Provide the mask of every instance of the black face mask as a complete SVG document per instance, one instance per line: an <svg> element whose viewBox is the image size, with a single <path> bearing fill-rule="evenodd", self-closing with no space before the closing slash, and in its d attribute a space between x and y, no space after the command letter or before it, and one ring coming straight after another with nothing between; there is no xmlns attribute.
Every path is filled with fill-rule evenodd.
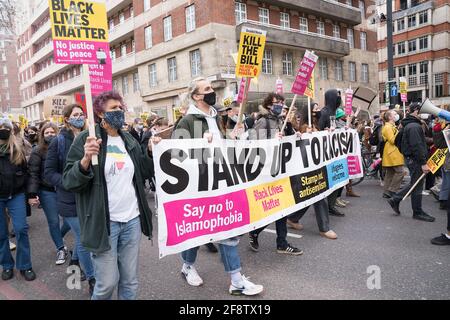
<svg viewBox="0 0 450 320"><path fill-rule="evenodd" d="M11 132L10 130L5 129L1 129L0 132L0 139L3 140L8 140L10 136Z"/></svg>
<svg viewBox="0 0 450 320"><path fill-rule="evenodd" d="M210 92L212 93L205 94L203 100L204 102L210 106L214 106L216 103L216 93L214 92Z"/></svg>

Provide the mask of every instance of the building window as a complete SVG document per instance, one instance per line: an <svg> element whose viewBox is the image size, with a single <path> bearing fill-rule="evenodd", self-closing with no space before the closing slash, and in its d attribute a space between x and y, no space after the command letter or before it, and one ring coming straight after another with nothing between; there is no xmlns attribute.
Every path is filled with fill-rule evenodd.
<svg viewBox="0 0 450 320"><path fill-rule="evenodd" d="M416 51L416 39L408 41L408 52L411 53Z"/></svg>
<svg viewBox="0 0 450 320"><path fill-rule="evenodd" d="M282 62L283 68L283 75L293 75L293 54L290 52L283 52Z"/></svg>
<svg viewBox="0 0 450 320"><path fill-rule="evenodd" d="M440 74L435 74L435 97L440 97L444 96L443 89L444 88L443 83L443 73L438 73Z"/></svg>
<svg viewBox="0 0 450 320"><path fill-rule="evenodd" d="M121 45L121 57L125 57L127 54L126 43L125 43Z"/></svg>
<svg viewBox="0 0 450 320"><path fill-rule="evenodd" d="M122 24L123 24L125 20L125 16L123 12L122 11L119 15L119 23Z"/></svg>
<svg viewBox="0 0 450 320"><path fill-rule="evenodd" d="M398 67L398 77L405 77L406 75L406 66L402 66Z"/></svg>
<svg viewBox="0 0 450 320"><path fill-rule="evenodd" d="M259 22L263 24L269 24L269 10L265 8L258 8L259 16Z"/></svg>
<svg viewBox="0 0 450 320"><path fill-rule="evenodd" d="M247 19L247 15L246 4L244 3L239 2L235 2L235 14L236 24L239 24Z"/></svg>
<svg viewBox="0 0 450 320"><path fill-rule="evenodd" d="M428 21L428 11L423 11L419 13L419 25L424 24L426 24Z"/></svg>
<svg viewBox="0 0 450 320"><path fill-rule="evenodd" d="M401 42L397 44L397 53L398 55L405 54L406 52L405 46L405 42Z"/></svg>
<svg viewBox="0 0 450 320"><path fill-rule="evenodd" d="M364 20L365 18L365 5L364 1L360 0L359 3L359 8L361 12L361 19Z"/></svg>
<svg viewBox="0 0 450 320"><path fill-rule="evenodd" d="M123 95L127 95L129 91L128 82L128 78L127 76L123 76L122 79L122 93Z"/></svg>
<svg viewBox="0 0 450 320"><path fill-rule="evenodd" d="M408 16L408 26L409 28L417 26L416 25L416 16L415 14L413 15Z"/></svg>
<svg viewBox="0 0 450 320"><path fill-rule="evenodd" d="M191 72L191 76L194 77L199 76L201 73L201 62L200 51L198 48L197 50L191 51L190 54Z"/></svg>
<svg viewBox="0 0 450 320"><path fill-rule="evenodd" d="M340 60L336 60L335 63L335 80L340 81L344 80L343 79L343 70L342 61Z"/></svg>
<svg viewBox="0 0 450 320"><path fill-rule="evenodd" d="M149 64L148 70L149 68L149 86L152 87L156 87L157 85L157 79L156 64L154 63L150 65Z"/></svg>
<svg viewBox="0 0 450 320"><path fill-rule="evenodd" d="M109 22L109 29L112 30L114 29L114 21L112 18Z"/></svg>
<svg viewBox="0 0 450 320"><path fill-rule="evenodd" d="M318 21L317 22L317 33L320 35L325 35L325 29L324 22Z"/></svg>
<svg viewBox="0 0 450 320"><path fill-rule="evenodd" d="M339 25L333 25L333 37L338 38L340 38L340 30Z"/></svg>
<svg viewBox="0 0 450 320"><path fill-rule="evenodd" d="M4 65L3 68L3 74L6 75L8 74L8 70L6 65Z"/></svg>
<svg viewBox="0 0 450 320"><path fill-rule="evenodd" d="M428 61L424 61L420 62L420 74L427 74L428 72Z"/></svg>
<svg viewBox="0 0 450 320"><path fill-rule="evenodd" d="M360 42L361 50L367 50L367 34L364 32L360 32Z"/></svg>
<svg viewBox="0 0 450 320"><path fill-rule="evenodd" d="M436 84L435 87L435 97L442 97L444 96L443 89L443 84Z"/></svg>
<svg viewBox="0 0 450 320"><path fill-rule="evenodd" d="M353 49L354 47L354 33L353 29L347 29L347 41L348 39L350 49Z"/></svg>
<svg viewBox="0 0 450 320"><path fill-rule="evenodd" d="M134 72L136 73L133 73L133 92L138 92L140 89L139 80L139 76L138 72Z"/></svg>
<svg viewBox="0 0 450 320"><path fill-rule="evenodd" d="M304 32L308 32L308 19L303 17L300 17L300 31Z"/></svg>
<svg viewBox="0 0 450 320"><path fill-rule="evenodd" d="M415 64L412 64L408 65L408 70L409 76L412 76L417 74L417 65Z"/></svg>
<svg viewBox="0 0 450 320"><path fill-rule="evenodd" d="M268 49L265 49L263 57L262 66L262 72L265 74L272 74L272 51Z"/></svg>
<svg viewBox="0 0 450 320"><path fill-rule="evenodd" d="M190 32L195 30L196 28L196 23L195 6L196 5L192 4L185 9L186 21L186 32Z"/></svg>
<svg viewBox="0 0 450 320"><path fill-rule="evenodd" d="M356 82L356 63L354 62L349 62L349 75L350 81L355 82Z"/></svg>
<svg viewBox="0 0 450 320"><path fill-rule="evenodd" d="M144 0L144 11L148 11L150 8L151 7L150 0Z"/></svg>
<svg viewBox="0 0 450 320"><path fill-rule="evenodd" d="M152 26L149 26L144 29L145 37L145 48L148 49L152 47Z"/></svg>
<svg viewBox="0 0 450 320"><path fill-rule="evenodd" d="M288 13L281 12L280 15L280 24L281 28L285 29L289 29L290 27L290 17Z"/></svg>
<svg viewBox="0 0 450 320"><path fill-rule="evenodd" d="M110 51L110 55L112 60L115 60L116 58L116 52L114 48L111 48Z"/></svg>
<svg viewBox="0 0 450 320"><path fill-rule="evenodd" d="M169 16L163 19L164 31L164 41L166 42L171 40L172 38L172 21L171 16Z"/></svg>
<svg viewBox="0 0 450 320"><path fill-rule="evenodd" d="M361 73L361 78L362 82L368 83L369 81L369 68L368 64L362 64Z"/></svg>
<svg viewBox="0 0 450 320"><path fill-rule="evenodd" d="M323 80L327 80L328 78L328 77L327 58L319 58L319 66L320 78Z"/></svg>
<svg viewBox="0 0 450 320"><path fill-rule="evenodd" d="M424 50L428 49L428 37L427 36L419 38L419 50Z"/></svg>
<svg viewBox="0 0 450 320"><path fill-rule="evenodd" d="M176 58L174 57L168 59L168 70L169 82L173 82L177 80L177 73Z"/></svg>
<svg viewBox="0 0 450 320"><path fill-rule="evenodd" d="M405 29L405 22L404 17L403 19L397 20L397 32Z"/></svg>

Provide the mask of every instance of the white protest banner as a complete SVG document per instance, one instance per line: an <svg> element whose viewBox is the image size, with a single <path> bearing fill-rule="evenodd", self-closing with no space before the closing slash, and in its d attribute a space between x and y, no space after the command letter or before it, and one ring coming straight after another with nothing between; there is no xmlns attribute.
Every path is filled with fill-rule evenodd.
<svg viewBox="0 0 450 320"><path fill-rule="evenodd" d="M330 132L320 132L305 134L301 138L290 136L282 139L262 140L215 140L210 144L204 139L183 139L163 140L153 148L158 200L158 229L160 257L177 253L213 241L221 240L240 235L268 224L324 198L337 189L347 184L350 179L361 177L363 173L360 155L360 144L356 130L341 129Z"/></svg>

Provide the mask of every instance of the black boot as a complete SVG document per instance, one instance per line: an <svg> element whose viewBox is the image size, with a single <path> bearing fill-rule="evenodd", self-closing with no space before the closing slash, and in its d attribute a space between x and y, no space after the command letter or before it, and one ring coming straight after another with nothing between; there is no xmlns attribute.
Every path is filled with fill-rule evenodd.
<svg viewBox="0 0 450 320"><path fill-rule="evenodd" d="M338 211L336 207L330 207L329 209L329 213L330 215L342 217L346 215L345 214L340 212L341 211Z"/></svg>
<svg viewBox="0 0 450 320"><path fill-rule="evenodd" d="M434 222L435 220L435 218L431 216L424 212L421 212L417 214L413 214L413 219L429 222Z"/></svg>

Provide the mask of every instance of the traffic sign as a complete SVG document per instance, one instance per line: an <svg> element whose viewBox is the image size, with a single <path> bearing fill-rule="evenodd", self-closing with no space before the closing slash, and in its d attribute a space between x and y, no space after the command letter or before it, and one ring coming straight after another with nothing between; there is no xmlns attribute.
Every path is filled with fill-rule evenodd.
<svg viewBox="0 0 450 320"><path fill-rule="evenodd" d="M397 84L393 83L391 86L390 95L392 97L396 96L398 95L398 91Z"/></svg>

